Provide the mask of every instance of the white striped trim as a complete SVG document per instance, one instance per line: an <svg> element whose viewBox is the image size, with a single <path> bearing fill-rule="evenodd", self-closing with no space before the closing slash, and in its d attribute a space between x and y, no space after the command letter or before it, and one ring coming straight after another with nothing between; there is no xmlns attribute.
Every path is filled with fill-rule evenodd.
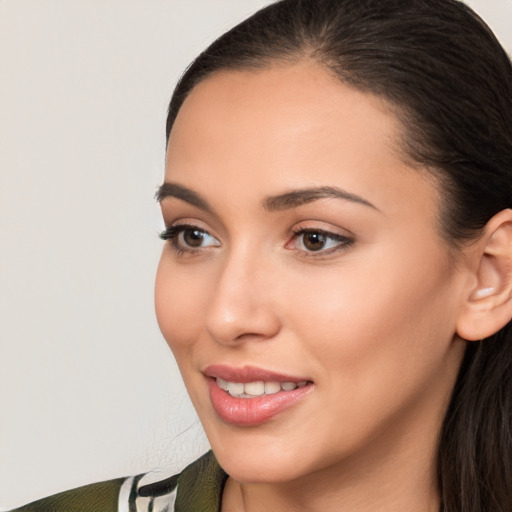
<svg viewBox="0 0 512 512"><path fill-rule="evenodd" d="M130 495L133 485L134 477L130 477L125 480L120 488L118 504L118 512L130 512L129 507L129 499Z"/></svg>

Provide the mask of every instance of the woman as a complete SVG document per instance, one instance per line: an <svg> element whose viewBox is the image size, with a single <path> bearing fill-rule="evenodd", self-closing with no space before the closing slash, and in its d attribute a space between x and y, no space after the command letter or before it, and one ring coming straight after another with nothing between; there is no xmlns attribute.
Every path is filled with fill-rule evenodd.
<svg viewBox="0 0 512 512"><path fill-rule="evenodd" d="M156 282L156 308L159 325L176 359L213 450L174 477L148 485L143 475L89 486L32 504L19 510L179 510L200 511L309 510L503 512L512 510L511 369L510 322L512 312L512 68L510 61L488 28L469 8L454 0L284 0L267 7L224 35L195 60L176 88L168 111L166 177L157 194L167 229L161 234L165 242Z"/></svg>

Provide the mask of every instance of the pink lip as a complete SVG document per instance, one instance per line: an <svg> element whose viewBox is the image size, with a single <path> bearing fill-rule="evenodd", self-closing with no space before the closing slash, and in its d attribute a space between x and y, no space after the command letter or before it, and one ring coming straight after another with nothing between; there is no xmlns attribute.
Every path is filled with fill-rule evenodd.
<svg viewBox="0 0 512 512"><path fill-rule="evenodd" d="M299 378L281 374L253 367L246 367L239 369L221 365L213 365L206 368L204 373L207 377L210 397L214 409L220 418L227 423L243 427L257 426L269 420L278 414L293 406L308 394L313 388L311 381L304 377ZM232 382L276 381L281 382L295 382L308 381L307 385L291 391L281 391L273 394L252 398L240 398L232 397L229 393L218 386L215 379L217 377Z"/></svg>
<svg viewBox="0 0 512 512"><path fill-rule="evenodd" d="M306 377L298 377L275 372L251 366L245 366L241 368L236 368L225 365L217 364L219 365L211 365L205 368L203 372L206 376L215 378L219 377L227 381L245 383L249 382L262 381L293 382L297 383L303 381L311 380Z"/></svg>

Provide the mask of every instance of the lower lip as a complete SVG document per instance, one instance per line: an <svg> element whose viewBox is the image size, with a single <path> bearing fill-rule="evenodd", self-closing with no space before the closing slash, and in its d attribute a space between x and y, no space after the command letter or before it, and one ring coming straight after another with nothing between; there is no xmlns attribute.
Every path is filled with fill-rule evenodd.
<svg viewBox="0 0 512 512"><path fill-rule="evenodd" d="M273 394L260 396L253 398L241 398L233 397L218 386L214 378L208 378L208 383L211 402L216 412L224 422L231 424L246 427L255 426L259 425L269 420L278 414L293 406L312 390L312 384L297 388L291 391L281 391Z"/></svg>

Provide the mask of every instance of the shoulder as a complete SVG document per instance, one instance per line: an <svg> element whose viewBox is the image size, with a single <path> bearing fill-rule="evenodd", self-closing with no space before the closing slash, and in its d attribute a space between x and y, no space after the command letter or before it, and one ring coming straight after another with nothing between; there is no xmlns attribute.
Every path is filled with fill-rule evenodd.
<svg viewBox="0 0 512 512"><path fill-rule="evenodd" d="M222 492L227 476L218 464L211 451L200 458L188 466L180 473L167 478L154 481L154 476L147 473L131 477L106 481L85 486L42 499L11 511L12 512L127 512L171 512L178 510L185 512L219 512Z"/></svg>
<svg viewBox="0 0 512 512"><path fill-rule="evenodd" d="M127 479L121 478L84 486L79 488L63 492L57 494L34 502L16 509L10 512L71 512L89 510L94 510L98 512L117 512L120 490Z"/></svg>

